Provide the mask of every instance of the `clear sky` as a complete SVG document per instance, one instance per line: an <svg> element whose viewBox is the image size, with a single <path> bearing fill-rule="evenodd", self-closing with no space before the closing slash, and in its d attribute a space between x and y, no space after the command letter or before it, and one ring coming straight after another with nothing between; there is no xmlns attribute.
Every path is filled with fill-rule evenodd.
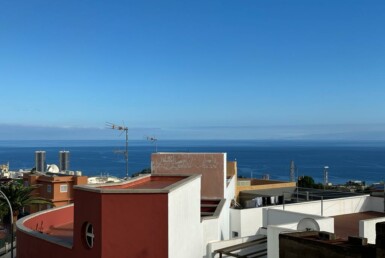
<svg viewBox="0 0 385 258"><path fill-rule="evenodd" d="M385 139L385 38L385 0L252 0L136 1L118 1L78 0L52 1L0 1L0 72L1 104L0 139L103 139L117 136L105 129L105 122L124 123L129 128L131 137L139 139L149 135L164 139L344 139Z"/></svg>

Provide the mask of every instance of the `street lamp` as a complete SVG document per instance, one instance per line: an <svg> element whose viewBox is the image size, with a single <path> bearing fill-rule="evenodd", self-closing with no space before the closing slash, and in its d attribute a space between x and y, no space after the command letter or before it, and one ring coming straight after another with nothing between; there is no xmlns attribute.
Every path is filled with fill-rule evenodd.
<svg viewBox="0 0 385 258"><path fill-rule="evenodd" d="M11 258L13 258L14 257L13 246L14 239L13 234L14 236L13 227L13 212L12 207L9 200L5 194L0 189L0 192L4 198L7 202L9 206L10 211L11 225Z"/></svg>

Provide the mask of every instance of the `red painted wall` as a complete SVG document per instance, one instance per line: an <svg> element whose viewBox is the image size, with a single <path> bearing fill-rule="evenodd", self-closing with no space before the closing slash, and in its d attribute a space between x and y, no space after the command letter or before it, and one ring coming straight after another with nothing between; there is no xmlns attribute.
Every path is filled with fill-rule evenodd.
<svg viewBox="0 0 385 258"><path fill-rule="evenodd" d="M164 193L154 194L103 194L95 192L89 192L75 189L74 212L72 216L72 209L63 209L37 216L36 219L25 223L29 227L34 228L37 222L44 219L45 223L55 225L66 223L66 218L74 217L74 234L72 250L29 235L18 231L17 258L23 258L37 257L42 258L63 258L67 257L76 258L90 257L95 258L118 258L122 257L149 258L168 258L168 195ZM94 226L94 247L90 250L85 243L84 226L88 222Z"/></svg>
<svg viewBox="0 0 385 258"><path fill-rule="evenodd" d="M123 257L150 258L151 257L168 258L168 194L105 194L102 197L102 213L103 235L103 244L102 257L122 257L122 253L127 255Z"/></svg>
<svg viewBox="0 0 385 258"><path fill-rule="evenodd" d="M74 213L74 257L90 257L101 258L102 246L101 207L101 194L96 192L91 192L75 189L74 193L75 195L74 208L75 206ZM88 222L93 225L95 238L94 239L94 247L91 249L88 248L85 242L84 226Z"/></svg>
<svg viewBox="0 0 385 258"><path fill-rule="evenodd" d="M65 247L59 246L46 241L35 237L17 230L17 258L49 257L62 258L68 257L72 254L72 250ZM73 220L73 207L64 208L40 215L36 217L29 219L23 225L33 230L36 230L36 226L44 232L54 225L60 225L65 224Z"/></svg>
<svg viewBox="0 0 385 258"><path fill-rule="evenodd" d="M73 253L71 249L48 242L39 238L33 237L29 235L19 231L17 233L17 245L16 250L17 258L61 258L76 257L78 256L73 256Z"/></svg>

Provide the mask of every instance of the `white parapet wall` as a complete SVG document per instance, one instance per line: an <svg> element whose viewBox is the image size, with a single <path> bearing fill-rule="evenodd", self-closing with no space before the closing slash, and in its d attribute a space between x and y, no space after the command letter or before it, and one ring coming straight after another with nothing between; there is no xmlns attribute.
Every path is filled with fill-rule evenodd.
<svg viewBox="0 0 385 258"><path fill-rule="evenodd" d="M315 220L319 226L320 231L325 231L329 232L334 233L334 218L325 217L314 215L277 210L272 209L267 211L269 218L269 224L271 221L271 224L267 225L268 244L267 248L268 258L279 258L279 234L287 232L292 232L297 231L298 224L302 219L306 218L310 218Z"/></svg>
<svg viewBox="0 0 385 258"><path fill-rule="evenodd" d="M288 223L290 224L286 224L278 226L272 225L267 227L267 244L268 242L267 249L267 257L270 258L279 258L279 234L283 233L287 233L296 231L296 228L297 224L295 223Z"/></svg>
<svg viewBox="0 0 385 258"><path fill-rule="evenodd" d="M168 210L168 250L170 258L191 257L191 258L202 257L202 229L201 225L200 208L201 198L200 194L201 190L201 182L200 177L179 188L172 191L168 194L168 203L169 201Z"/></svg>
<svg viewBox="0 0 385 258"><path fill-rule="evenodd" d="M257 234L260 228L263 227L263 208L253 208L249 209L230 209L231 226L231 230L232 234L236 232L238 235L238 237L244 237L253 235Z"/></svg>
<svg viewBox="0 0 385 258"><path fill-rule="evenodd" d="M361 196L357 196L340 198L324 200L313 201L290 204L273 206L269 207L271 209L283 209L287 211L302 212L309 214L324 216L335 216L354 213L369 211L375 211L384 212L384 206L383 199L377 197L372 197L368 195L363 195ZM382 203L380 200L378 199L382 199Z"/></svg>
<svg viewBox="0 0 385 258"><path fill-rule="evenodd" d="M368 243L373 244L375 244L376 240L376 223L383 222L385 222L385 218L383 217L381 218L377 218L365 220L361 220L359 223L359 236L367 238Z"/></svg>
<svg viewBox="0 0 385 258"><path fill-rule="evenodd" d="M211 242L215 242L220 241L220 231L219 220L217 219L206 219L202 221L202 230L203 234L202 239L202 257L211 257L211 252L210 252L208 247Z"/></svg>
<svg viewBox="0 0 385 258"><path fill-rule="evenodd" d="M329 232L334 233L334 218L315 215L305 213L285 211L281 210L273 209L266 209L267 223L265 227L272 225L276 225L282 227L282 225L290 225L294 223L296 227L289 229L296 229L298 224L301 220L306 218L310 218L316 221L319 226L321 231L325 231Z"/></svg>

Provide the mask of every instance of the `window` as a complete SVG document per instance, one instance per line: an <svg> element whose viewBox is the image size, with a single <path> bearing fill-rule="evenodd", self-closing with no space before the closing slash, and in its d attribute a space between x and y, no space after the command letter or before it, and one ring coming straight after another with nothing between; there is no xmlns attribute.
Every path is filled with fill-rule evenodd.
<svg viewBox="0 0 385 258"><path fill-rule="evenodd" d="M66 185L60 185L60 192L63 193L68 191L68 185L64 184Z"/></svg>
<svg viewBox="0 0 385 258"><path fill-rule="evenodd" d="M232 237L234 238L238 237L239 234L237 233L239 232L233 231L232 232Z"/></svg>
<svg viewBox="0 0 385 258"><path fill-rule="evenodd" d="M24 185L25 187L29 187L29 182L28 181L24 181Z"/></svg>
<svg viewBox="0 0 385 258"><path fill-rule="evenodd" d="M92 224L88 223L87 224L85 228L85 239L86 243L89 248L92 248L94 243L94 230Z"/></svg>
<svg viewBox="0 0 385 258"><path fill-rule="evenodd" d="M52 185L47 185L47 193L51 193L52 191Z"/></svg>

